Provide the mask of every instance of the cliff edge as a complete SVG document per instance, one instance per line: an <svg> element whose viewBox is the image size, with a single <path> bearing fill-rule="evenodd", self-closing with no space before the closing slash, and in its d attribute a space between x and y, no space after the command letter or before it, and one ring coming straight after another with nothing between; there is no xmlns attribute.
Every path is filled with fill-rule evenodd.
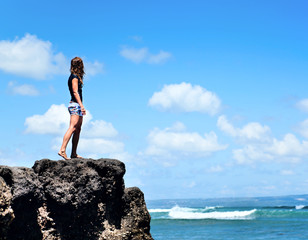
<svg viewBox="0 0 308 240"><path fill-rule="evenodd" d="M152 240L150 232L150 216L147 210L143 194L139 188L125 188L123 177L125 170L125 166L121 161L110 159L81 159L53 161L48 159L36 161L32 168L0 166L0 240L98 240Z"/></svg>

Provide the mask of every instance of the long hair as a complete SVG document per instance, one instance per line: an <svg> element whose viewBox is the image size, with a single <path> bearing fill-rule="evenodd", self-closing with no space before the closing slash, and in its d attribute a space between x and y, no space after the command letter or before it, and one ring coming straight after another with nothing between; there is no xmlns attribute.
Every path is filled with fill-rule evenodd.
<svg viewBox="0 0 308 240"><path fill-rule="evenodd" d="M85 73L84 70L84 65L82 59L80 57L76 57L71 60L71 65L70 72L73 74L77 75L80 79L82 84L83 84L83 77Z"/></svg>

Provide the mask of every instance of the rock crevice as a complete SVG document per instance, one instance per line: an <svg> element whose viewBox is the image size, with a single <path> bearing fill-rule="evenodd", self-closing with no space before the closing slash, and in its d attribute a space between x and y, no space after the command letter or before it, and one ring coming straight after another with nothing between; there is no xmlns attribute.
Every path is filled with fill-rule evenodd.
<svg viewBox="0 0 308 240"><path fill-rule="evenodd" d="M139 188L125 188L123 177L125 173L125 166L122 162L112 159L81 159L53 161L48 159L36 161L32 168L0 166L0 240L37 240L41 239L52 240L122 240L152 240L150 232L150 216L147 210L143 194Z"/></svg>

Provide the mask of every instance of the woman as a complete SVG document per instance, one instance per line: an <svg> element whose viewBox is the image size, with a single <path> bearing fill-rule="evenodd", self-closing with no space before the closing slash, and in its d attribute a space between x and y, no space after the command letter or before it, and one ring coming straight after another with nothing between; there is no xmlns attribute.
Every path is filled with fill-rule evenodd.
<svg viewBox="0 0 308 240"><path fill-rule="evenodd" d="M71 101L70 101L68 109L70 114L70 125L67 131L64 136L62 145L58 155L62 157L66 160L70 160L69 159L66 154L66 148L69 141L72 135L73 135L72 141L72 145L71 158L81 158L77 153L77 148L83 119L83 115L86 115L86 111L83 105L82 90L83 85L84 67L82 59L78 57L76 57L71 60L71 66L70 70L71 74L68 80L68 85L71 97Z"/></svg>

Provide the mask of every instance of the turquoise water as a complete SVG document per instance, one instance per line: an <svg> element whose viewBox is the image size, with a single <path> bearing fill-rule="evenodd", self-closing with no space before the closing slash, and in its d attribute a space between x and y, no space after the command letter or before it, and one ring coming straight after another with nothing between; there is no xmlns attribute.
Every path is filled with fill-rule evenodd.
<svg viewBox="0 0 308 240"><path fill-rule="evenodd" d="M300 196L295 196L264 198L241 198L219 199L212 199L204 200L200 199L182 200L163 200L147 201L147 206L151 216L151 234L155 240L171 240L175 239L179 240L194 239L220 240L224 239L233 240L258 240L269 239L308 240L308 195L302 195Z"/></svg>

